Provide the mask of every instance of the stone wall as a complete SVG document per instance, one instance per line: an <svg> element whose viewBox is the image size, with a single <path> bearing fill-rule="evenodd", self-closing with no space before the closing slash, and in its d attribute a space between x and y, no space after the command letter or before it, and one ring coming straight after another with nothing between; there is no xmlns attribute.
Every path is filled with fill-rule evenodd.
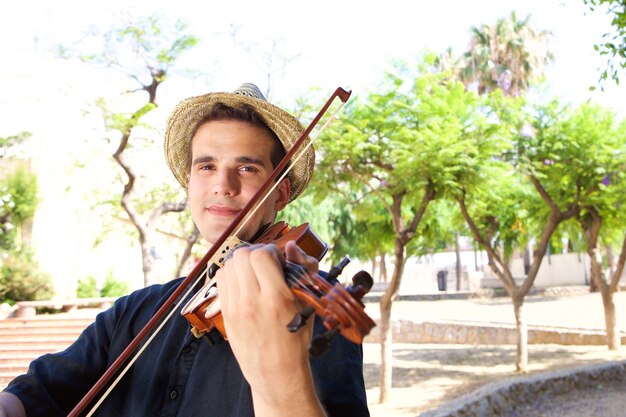
<svg viewBox="0 0 626 417"><path fill-rule="evenodd" d="M583 390L592 388L600 383L607 383L626 382L626 361L595 365L589 365L581 367L497 382L487 385L471 393L443 405L437 409L420 414L420 417L471 417L517 415L512 413L513 408L519 408L520 404L531 404L541 397L551 397L577 390Z"/></svg>
<svg viewBox="0 0 626 417"><path fill-rule="evenodd" d="M415 322L407 320L392 321L393 343L430 343L484 345L507 344L516 344L515 326L511 325L446 321L433 321ZM592 345L603 345L607 343L605 332L600 330L529 326L528 331L528 344ZM375 343L380 340L380 327L377 320L377 325L366 338L364 342ZM622 334L622 344L626 346L626 334Z"/></svg>

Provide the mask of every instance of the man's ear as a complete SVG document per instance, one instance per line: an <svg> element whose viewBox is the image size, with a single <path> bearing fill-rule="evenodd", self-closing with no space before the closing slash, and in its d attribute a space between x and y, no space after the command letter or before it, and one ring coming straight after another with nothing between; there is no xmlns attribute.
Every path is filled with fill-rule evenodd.
<svg viewBox="0 0 626 417"><path fill-rule="evenodd" d="M285 208L289 201L291 193L291 183L290 179L286 177L281 181L276 190L277 192L277 197L275 203L274 210L279 211Z"/></svg>

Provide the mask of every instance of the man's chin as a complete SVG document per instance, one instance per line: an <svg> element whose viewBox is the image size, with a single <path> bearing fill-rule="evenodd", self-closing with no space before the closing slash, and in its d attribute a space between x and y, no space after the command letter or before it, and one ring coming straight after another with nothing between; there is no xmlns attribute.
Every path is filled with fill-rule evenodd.
<svg viewBox="0 0 626 417"><path fill-rule="evenodd" d="M201 231L202 235L207 242L211 245L219 240L230 224L230 222L225 223L217 225L213 223L212 227ZM243 241L249 241L255 234L259 227L260 226L252 226L249 224L241 230L238 234L238 238ZM255 229L255 231L251 231L251 229Z"/></svg>

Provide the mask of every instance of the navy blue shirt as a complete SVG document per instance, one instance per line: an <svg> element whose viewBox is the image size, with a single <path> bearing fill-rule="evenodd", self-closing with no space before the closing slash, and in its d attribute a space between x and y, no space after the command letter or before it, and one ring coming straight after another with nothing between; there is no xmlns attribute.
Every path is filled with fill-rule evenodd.
<svg viewBox="0 0 626 417"><path fill-rule="evenodd" d="M228 344L216 330L199 339L190 334L188 322L176 312L99 408L95 416L194 416L237 417L254 415L250 389ZM63 352L45 355L32 362L27 373L14 379L5 390L18 396L24 405L28 416L66 416L119 355L180 283L181 278L165 284L146 287L118 300L112 308L99 314L93 324L88 327L74 343ZM310 361L318 395L329 416L369 416L362 372L362 346L354 344L340 335L332 339L331 350L319 358ZM314 332L319 333L325 330L321 321L316 319Z"/></svg>

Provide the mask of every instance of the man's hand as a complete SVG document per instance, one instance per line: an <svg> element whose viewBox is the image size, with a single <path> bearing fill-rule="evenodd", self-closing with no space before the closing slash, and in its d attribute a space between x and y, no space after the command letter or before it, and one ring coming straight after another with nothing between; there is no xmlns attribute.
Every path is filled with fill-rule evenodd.
<svg viewBox="0 0 626 417"><path fill-rule="evenodd" d="M324 415L316 395L309 364L307 351L311 338L313 320L294 334L285 327L299 311L297 299L286 283L282 266L284 258L275 245L254 245L235 250L232 257L216 275L222 313L229 342L244 375L251 387L256 415L287 416L320 416ZM318 267L317 261L300 250L294 242L289 242L285 248L286 258L292 262L300 264L316 272Z"/></svg>

